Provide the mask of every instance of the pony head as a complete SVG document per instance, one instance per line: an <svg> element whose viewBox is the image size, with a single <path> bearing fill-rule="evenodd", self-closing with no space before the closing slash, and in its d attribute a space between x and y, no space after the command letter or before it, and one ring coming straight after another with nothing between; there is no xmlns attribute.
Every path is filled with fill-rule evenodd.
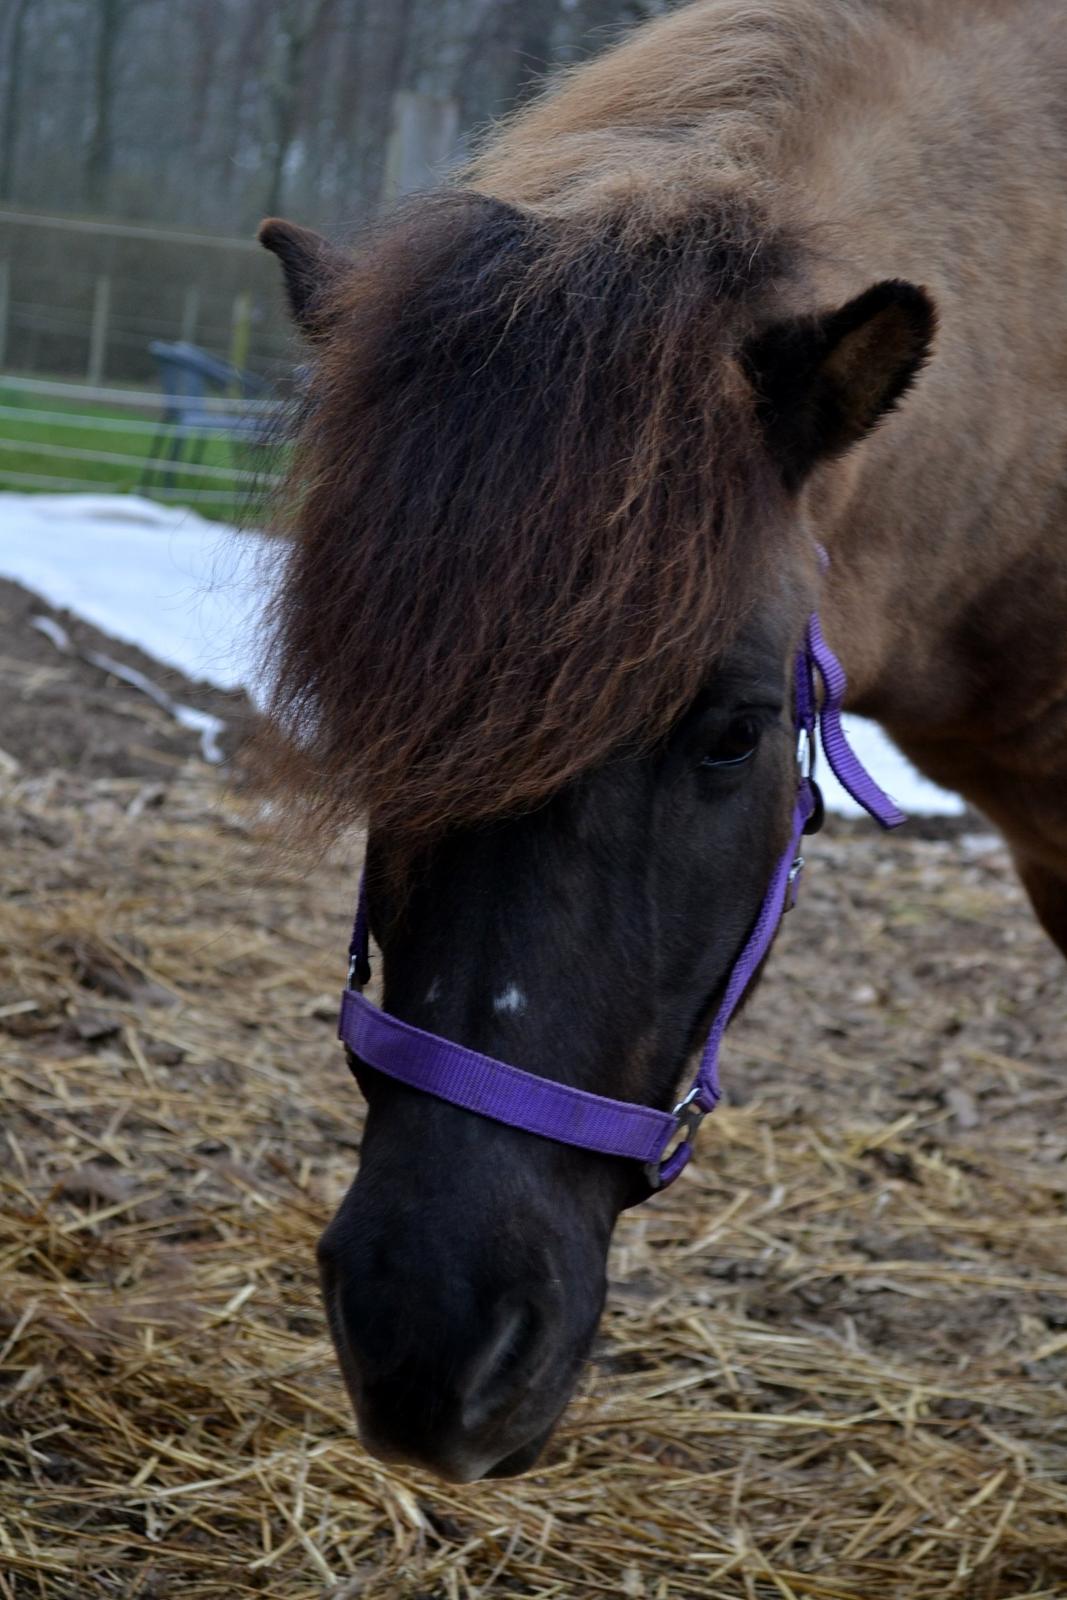
<svg viewBox="0 0 1067 1600"><path fill-rule="evenodd" d="M315 354L287 497L291 542L274 607L271 659L275 772L320 827L367 821L370 924L384 956L384 1008L411 1023L533 1072L616 1097L666 1108L756 914L788 829L796 781L790 666L819 581L803 491L812 473L856 445L903 395L928 350L933 314L923 291L891 280L839 306L789 310L805 293L799 252L733 191L705 197L684 216L631 195L556 215L464 191L412 205L350 259L303 230L273 220L261 235L282 261L293 310ZM369 1105L359 1174L320 1244L329 1321L366 1444L384 1458L419 1462L457 1480L522 1471L536 1459L581 1372L601 1313L610 1232L636 1190L632 1164L536 1138L412 1091L356 1063Z"/></svg>

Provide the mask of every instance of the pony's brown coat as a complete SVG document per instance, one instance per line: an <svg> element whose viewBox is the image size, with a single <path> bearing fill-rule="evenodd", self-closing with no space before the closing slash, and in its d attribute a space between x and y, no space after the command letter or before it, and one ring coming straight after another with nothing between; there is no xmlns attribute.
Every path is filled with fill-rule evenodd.
<svg viewBox="0 0 1067 1600"><path fill-rule="evenodd" d="M1067 163L1067 36L1059 0L700 0L575 73L495 135L463 180L511 210L495 210L466 195L413 212L363 257L341 295L295 477L300 540L279 606L279 715L318 765L309 791L335 817L368 805L399 826L427 827L533 800L620 741L661 726L690 690L722 626L749 604L776 544L807 521L833 554L825 622L851 676L854 705L881 720L924 769L984 805L1010 836L1045 924L1067 946L1067 555L1065 551ZM937 354L901 412L843 461L819 470L805 494L801 524L784 518L745 441L752 410L734 358L752 327L772 317L833 307L887 276L924 284L941 313ZM484 365L463 367L468 335L486 351ZM517 327L519 359L501 356Z"/></svg>

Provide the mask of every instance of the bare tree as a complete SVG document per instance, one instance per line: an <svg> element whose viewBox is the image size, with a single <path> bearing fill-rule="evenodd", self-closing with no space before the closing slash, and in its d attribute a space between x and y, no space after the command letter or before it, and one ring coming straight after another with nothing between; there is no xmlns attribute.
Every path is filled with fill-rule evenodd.
<svg viewBox="0 0 1067 1600"><path fill-rule="evenodd" d="M280 210L286 163L297 131L297 112L304 79L304 67L309 44L334 0L283 0L279 12L267 96L267 108L269 124L266 183L264 190L264 210L269 214Z"/></svg>
<svg viewBox="0 0 1067 1600"><path fill-rule="evenodd" d="M194 0L154 5L148 0L0 0L0 193L32 194L36 205L247 232L260 214L290 206L310 223L350 223L372 214L398 193L433 182L493 122L534 91L555 64L579 60L608 43L619 30L680 0Z"/></svg>
<svg viewBox="0 0 1067 1600"><path fill-rule="evenodd" d="M16 151L19 129L20 93L25 36L25 24L33 0L13 0L7 20L5 56L7 63L3 117L0 127L0 196L12 197L16 171Z"/></svg>

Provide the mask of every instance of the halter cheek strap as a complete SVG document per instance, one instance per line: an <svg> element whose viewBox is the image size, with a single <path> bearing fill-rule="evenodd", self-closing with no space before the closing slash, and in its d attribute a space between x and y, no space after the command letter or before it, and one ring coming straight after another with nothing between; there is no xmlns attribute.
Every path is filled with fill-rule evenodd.
<svg viewBox="0 0 1067 1600"><path fill-rule="evenodd" d="M731 970L690 1091L671 1112L603 1096L538 1076L406 1023L375 1006L361 992L370 975L365 874L361 882L350 952L348 984L342 998L338 1035L354 1058L402 1083L480 1115L551 1140L642 1163L651 1191L671 1183L690 1160L696 1128L721 1099L718 1059L725 1030L770 947L782 917L795 901L804 860L800 852L803 833L816 831L822 822L822 800L813 775L819 740L829 766L844 788L883 828L894 828L906 819L862 765L848 743L840 720L847 680L838 660L825 641L817 614L812 614L795 665L794 722L800 746L800 772L788 845L778 861L755 922Z"/></svg>

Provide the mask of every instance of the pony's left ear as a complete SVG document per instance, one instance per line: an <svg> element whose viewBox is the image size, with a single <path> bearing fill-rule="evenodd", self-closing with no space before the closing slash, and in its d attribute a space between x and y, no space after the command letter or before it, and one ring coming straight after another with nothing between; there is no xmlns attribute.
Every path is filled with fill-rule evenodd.
<svg viewBox="0 0 1067 1600"><path fill-rule="evenodd" d="M260 225L257 235L259 242L279 258L292 315L300 331L310 338L318 337L327 331L323 310L333 289L350 265L348 257L316 232L280 218L267 218Z"/></svg>
<svg viewBox="0 0 1067 1600"><path fill-rule="evenodd" d="M929 354L937 320L934 306L926 291L905 281L891 280L879 283L833 312L780 322L761 332L747 348L745 361L757 393L759 414L773 453L792 488L798 486L818 462L842 454L871 431L908 390Z"/></svg>

